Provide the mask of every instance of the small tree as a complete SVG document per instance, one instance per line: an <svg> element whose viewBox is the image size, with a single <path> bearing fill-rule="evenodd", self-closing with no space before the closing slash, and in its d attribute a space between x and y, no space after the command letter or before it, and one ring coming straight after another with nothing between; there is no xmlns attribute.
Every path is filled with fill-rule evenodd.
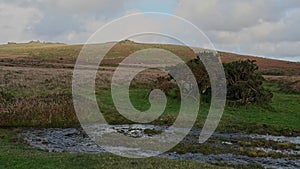
<svg viewBox="0 0 300 169"><path fill-rule="evenodd" d="M201 61L199 57L200 57L198 54L196 58L191 60L184 64L180 64L168 68L169 73L169 77L160 77L157 81L157 86L161 89L168 95L174 97L180 98L180 94L179 87L175 84L180 84L181 82L181 86L184 86L183 90L186 90L183 92L189 93L189 91L194 87L190 85L194 83L191 83L193 79L189 79L190 77L194 77L195 79L202 96L208 94L210 90L209 91L210 87L209 77L205 67ZM180 82L176 81L175 83L175 80L171 75L172 74L181 75L180 79L184 79L184 81ZM182 72L186 69L182 68L185 66L188 66L193 74L192 76L189 76L185 75L189 72ZM206 53L209 55L212 53Z"/></svg>

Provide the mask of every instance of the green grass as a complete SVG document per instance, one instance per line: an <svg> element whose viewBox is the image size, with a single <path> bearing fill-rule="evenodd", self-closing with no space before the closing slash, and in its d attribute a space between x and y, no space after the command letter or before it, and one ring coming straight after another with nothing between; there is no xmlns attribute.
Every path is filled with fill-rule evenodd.
<svg viewBox="0 0 300 169"><path fill-rule="evenodd" d="M280 129L285 127L290 128L294 128L300 131L300 125L299 121L300 115L300 106L299 102L300 98L300 95L296 95L279 93L274 93L273 102L269 105L250 105L247 107L231 108L227 108L224 115L233 118L238 121L245 122L262 124L274 126L278 126Z"/></svg>
<svg viewBox="0 0 300 169"><path fill-rule="evenodd" d="M240 131L247 133L270 134L276 135L299 136L300 132L300 125L299 121L300 117L300 103L299 105L300 95L298 94L290 94L281 92L276 83L264 83L265 87L271 90L274 96L271 103L267 105L261 105L251 104L244 107L240 106L236 107L227 107L224 113L223 118L219 127L225 130L230 130L230 128L235 130Z"/></svg>
<svg viewBox="0 0 300 169"><path fill-rule="evenodd" d="M264 105L250 104L246 106L235 106L237 107L227 106L225 109L222 119L218 128L219 131L254 133L262 134L285 135L299 135L300 131L300 125L299 121L300 117L300 106L299 102L300 98L300 94L287 94L276 91L274 86L269 86L269 88L273 90L274 95L272 104ZM108 120L112 120L112 124L125 123L129 123L129 121L118 115L113 102L110 96L110 90L102 89L98 91L98 102L103 113ZM160 120L154 121L153 124L172 124L178 114L180 101L169 97L166 109ZM150 107L148 100L149 89L136 88L130 91L131 101L134 106L139 110L144 111ZM207 116L208 110L210 105L202 102L195 127L201 128Z"/></svg>
<svg viewBox="0 0 300 169"><path fill-rule="evenodd" d="M21 144L17 137L17 133L15 130L5 129L0 129L0 168L11 169L51 169L55 168L64 169L109 169L113 168L116 169L148 168L160 168L164 169L183 168L183 169L188 168L203 168L214 169L229 168L225 167L215 166L194 161L189 161L185 160L183 161L163 159L156 158L138 159L130 159L121 157L106 153L102 154L81 154L73 153L75 154L65 153L50 153L34 149L24 144Z"/></svg>

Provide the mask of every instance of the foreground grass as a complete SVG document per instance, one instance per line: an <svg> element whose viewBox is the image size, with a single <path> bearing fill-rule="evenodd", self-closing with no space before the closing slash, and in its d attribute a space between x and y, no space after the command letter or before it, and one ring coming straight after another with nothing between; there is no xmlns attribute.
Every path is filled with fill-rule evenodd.
<svg viewBox="0 0 300 169"><path fill-rule="evenodd" d="M300 107L299 105L300 95L293 94L289 94L277 93L275 91L273 101L270 105L250 105L247 107L231 108L225 109L225 118L229 118L233 119L238 122L242 122L255 123L263 125L266 127L271 126L282 129L291 129L300 130L300 125L299 121L300 115Z"/></svg>
<svg viewBox="0 0 300 169"><path fill-rule="evenodd" d="M82 168L91 169L109 169L113 168L116 169L120 168L124 169L141 168L161 168L165 169L182 168L187 168L191 169L195 168L201 168L216 169L229 168L227 167L223 167L206 164L194 161L180 161L164 159L155 158L141 159L131 159L119 157L111 154L83 154L55 153L50 153L34 149L26 145L22 144L18 141L17 134L16 130L4 129L0 129L0 168L15 169L50 169L54 168L65 169L84 169Z"/></svg>

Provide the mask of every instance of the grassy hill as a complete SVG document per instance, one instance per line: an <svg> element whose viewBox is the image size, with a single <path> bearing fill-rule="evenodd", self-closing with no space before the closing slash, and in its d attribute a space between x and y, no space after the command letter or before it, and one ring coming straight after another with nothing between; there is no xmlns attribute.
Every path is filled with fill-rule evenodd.
<svg viewBox="0 0 300 169"><path fill-rule="evenodd" d="M21 43L19 44L14 44L0 45L0 61L4 62L5 59L11 59L13 58L26 61L26 59L34 59L38 61L49 62L74 64L78 55L83 46L84 45L70 45L59 43ZM147 44L137 43L130 41L124 41L126 42L121 42L114 46L104 59L102 63L104 65L115 66L123 59L127 56L137 51L142 49L153 48L158 48L168 50L172 52L180 57L185 61L189 60L195 57L194 51L188 47L168 44ZM271 59L265 58L224 52L220 51L219 53L222 61L225 62L230 62L236 60L241 60L245 59L256 60L258 65L263 73L267 75L300 75L300 63L285 61Z"/></svg>

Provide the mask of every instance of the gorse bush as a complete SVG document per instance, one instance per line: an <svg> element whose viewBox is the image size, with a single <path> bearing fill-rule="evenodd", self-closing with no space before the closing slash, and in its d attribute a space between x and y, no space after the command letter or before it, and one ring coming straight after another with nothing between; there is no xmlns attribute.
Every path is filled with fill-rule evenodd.
<svg viewBox="0 0 300 169"><path fill-rule="evenodd" d="M227 100L230 102L239 103L243 105L250 103L266 103L270 102L273 96L271 92L263 87L263 82L264 78L258 72L258 67L255 63L255 61L246 60L244 61L236 61L229 63L224 63L224 70L226 75L227 85ZM205 101L209 101L211 96L211 87L210 83L209 76L200 58L202 56L198 54L197 58L193 59L186 63L193 73L203 100ZM180 64L169 68L169 77L162 77L158 79L156 87L157 86L170 96L180 98L179 89L176 84L181 82L176 82L170 74L182 74L184 77L181 67L184 64ZM184 79L187 81L184 83L189 83L189 79ZM211 57L215 57L211 52Z"/></svg>
<svg viewBox="0 0 300 169"><path fill-rule="evenodd" d="M271 92L262 86L264 78L263 79L262 75L257 72L258 71L258 67L255 63L255 61L246 60L244 61L234 61L230 63L225 63L224 65L224 69L226 74L227 84L227 98L228 100L238 102L242 104L246 104L250 102L260 103L264 103L271 102L271 100L273 96Z"/></svg>

